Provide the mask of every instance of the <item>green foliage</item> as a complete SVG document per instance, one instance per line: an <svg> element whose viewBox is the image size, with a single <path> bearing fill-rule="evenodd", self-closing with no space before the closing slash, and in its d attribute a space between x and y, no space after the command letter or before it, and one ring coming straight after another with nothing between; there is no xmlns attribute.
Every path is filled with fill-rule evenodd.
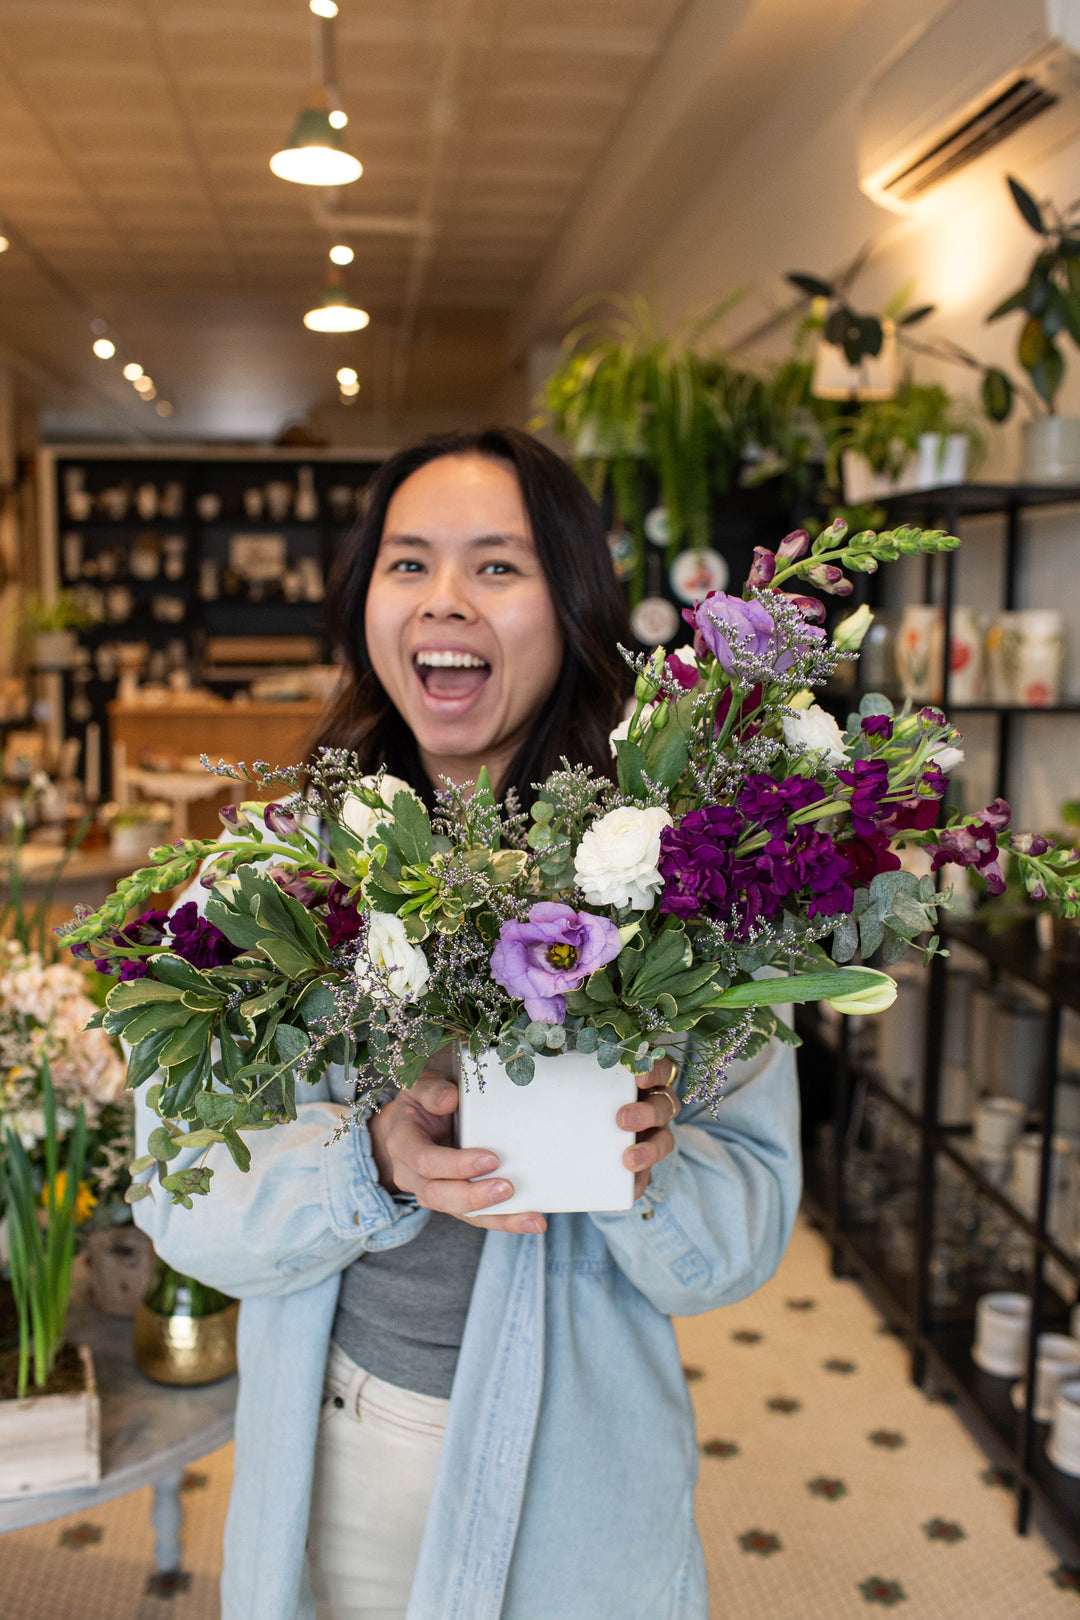
<svg viewBox="0 0 1080 1620"><path fill-rule="evenodd" d="M47 1062L42 1070L42 1101L45 1125L45 1223L42 1231L29 1159L17 1134L6 1129L0 1172L0 1203L7 1215L11 1281L19 1327L18 1396L23 1397L28 1392L32 1359L34 1387L44 1389L63 1341L69 1299L76 1224L75 1215L78 1187L85 1165L87 1137L85 1115L81 1105L61 1158L57 1132L55 1094ZM62 1195L57 1195L60 1176L64 1182Z"/></svg>
<svg viewBox="0 0 1080 1620"><path fill-rule="evenodd" d="M1064 377L1065 358L1059 343L1064 336L1080 346L1080 198L1059 213L1050 202L1041 206L1016 178L1006 177L1012 198L1025 224L1039 237L1039 246L1024 282L988 313L988 323L1017 312L1025 316L1017 338L1017 358L1030 377L1036 393L1051 414ZM988 373L984 388L984 403L989 389L992 397L986 408L998 421L1006 419L1012 402L1011 391L1002 387L1003 374L997 373L993 384Z"/></svg>
<svg viewBox="0 0 1080 1620"><path fill-rule="evenodd" d="M920 386L908 376L902 382L890 400L862 402L850 416L841 419L830 438L826 470L834 482L840 482L840 458L845 450L854 450L864 457L874 472L895 478L900 474L909 455L918 450L921 434L932 433L944 435L964 434L976 457L984 452L985 442L969 415L956 406L944 388L937 384Z"/></svg>

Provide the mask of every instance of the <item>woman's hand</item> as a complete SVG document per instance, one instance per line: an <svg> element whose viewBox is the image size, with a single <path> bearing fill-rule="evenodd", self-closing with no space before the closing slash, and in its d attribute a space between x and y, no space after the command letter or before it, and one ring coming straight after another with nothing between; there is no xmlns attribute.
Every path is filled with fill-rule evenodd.
<svg viewBox="0 0 1080 1620"><path fill-rule="evenodd" d="M458 1106L458 1086L447 1076L427 1070L409 1091L404 1091L370 1118L368 1125L381 1184L389 1191L411 1193L422 1207L449 1214L480 1227L519 1233L543 1232L547 1223L539 1212L471 1217L469 1211L486 1208L512 1195L511 1183L497 1178L474 1181L472 1177L489 1177L499 1164L496 1155L485 1150L452 1148L452 1117ZM639 1101L618 1111L617 1126L636 1135L635 1145L626 1149L623 1162L635 1172L634 1195L637 1199L649 1184L652 1167L674 1149L671 1124L681 1105L673 1092L665 1090L676 1071L673 1062L663 1058L639 1081Z"/></svg>
<svg viewBox="0 0 1080 1620"><path fill-rule="evenodd" d="M675 1144L671 1126L681 1107L679 1099L673 1091L664 1089L669 1086L676 1073L676 1065L669 1059L660 1059L648 1074L639 1079L639 1097L636 1103L622 1107L617 1116L617 1124L621 1129L636 1133L636 1146L627 1149L623 1156L624 1164L635 1171L634 1190L635 1199L640 1197L649 1184L652 1168L671 1152Z"/></svg>
<svg viewBox="0 0 1080 1620"><path fill-rule="evenodd" d="M474 1176L487 1176L498 1167L497 1155L485 1150L450 1147L453 1115L458 1105L458 1088L453 1079L427 1070L409 1091L403 1091L369 1120L368 1127L381 1184L389 1191L413 1193L420 1206L458 1217L477 1227L521 1233L544 1232L547 1223L538 1212L470 1217L467 1212L487 1207L512 1195L512 1184L499 1178L473 1182Z"/></svg>

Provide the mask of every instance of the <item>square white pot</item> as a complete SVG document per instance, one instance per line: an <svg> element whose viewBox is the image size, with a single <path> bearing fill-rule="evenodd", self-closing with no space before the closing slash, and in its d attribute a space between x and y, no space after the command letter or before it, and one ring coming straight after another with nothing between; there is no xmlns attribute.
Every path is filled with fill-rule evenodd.
<svg viewBox="0 0 1080 1620"><path fill-rule="evenodd" d="M634 1138L615 1124L619 1109L637 1099L638 1078L620 1064L603 1070L594 1055L574 1052L536 1058L534 1080L526 1086L515 1085L492 1049L479 1058L481 1081L477 1077L476 1066L466 1055L460 1089L458 1137L460 1147L489 1149L499 1156L498 1176L508 1178L515 1190L511 1198L478 1213L615 1211L632 1207L634 1173L623 1165L622 1157Z"/></svg>
<svg viewBox="0 0 1080 1620"><path fill-rule="evenodd" d="M100 1479L100 1406L89 1348L80 1345L79 1350L87 1381L83 1390L59 1394L35 1395L0 1401L0 1500L96 1485Z"/></svg>

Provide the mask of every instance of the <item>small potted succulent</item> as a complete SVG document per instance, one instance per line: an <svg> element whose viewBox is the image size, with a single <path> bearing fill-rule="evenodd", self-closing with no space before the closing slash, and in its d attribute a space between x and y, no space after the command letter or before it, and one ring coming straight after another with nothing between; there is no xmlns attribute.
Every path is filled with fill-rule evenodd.
<svg viewBox="0 0 1080 1620"><path fill-rule="evenodd" d="M95 622L71 592L61 591L52 599L31 596L26 603L24 616L26 627L32 638L32 662L37 669L50 671L70 668L76 661L78 646L76 631L88 628Z"/></svg>
<svg viewBox="0 0 1080 1620"><path fill-rule="evenodd" d="M1025 223L1039 237L1039 248L1023 283L991 311L986 320L992 322L1016 312L1025 316L1017 337L1017 359L1028 375L1044 411L1024 425L1023 480L1034 484L1080 481L1080 417L1057 415L1054 405L1064 378L1065 360L1060 344L1065 337L1080 346L1080 198L1059 212L1051 202L1039 203L1019 181L1011 176L1006 178L1015 205ZM1012 402L1012 389L1001 398L1005 419Z"/></svg>

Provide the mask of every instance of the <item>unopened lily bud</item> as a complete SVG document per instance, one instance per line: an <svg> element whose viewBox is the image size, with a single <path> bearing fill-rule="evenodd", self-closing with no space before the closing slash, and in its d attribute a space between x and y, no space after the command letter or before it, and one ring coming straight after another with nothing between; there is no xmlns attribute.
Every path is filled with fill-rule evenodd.
<svg viewBox="0 0 1080 1620"><path fill-rule="evenodd" d="M779 560L792 561L798 560L805 556L810 548L810 536L806 530L798 529L789 533L778 545L776 555Z"/></svg>

